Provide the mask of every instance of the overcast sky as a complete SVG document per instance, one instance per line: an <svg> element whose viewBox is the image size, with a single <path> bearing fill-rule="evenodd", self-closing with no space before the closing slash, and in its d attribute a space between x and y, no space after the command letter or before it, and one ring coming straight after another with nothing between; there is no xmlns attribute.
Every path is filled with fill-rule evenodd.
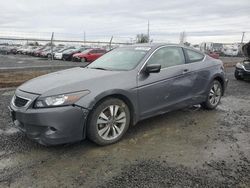
<svg viewBox="0 0 250 188"><path fill-rule="evenodd" d="M134 39L137 33L147 33L147 20L150 20L150 34L152 39L156 42L179 42L179 32L185 31L187 35L187 42L198 43L203 41L226 42L239 42L241 39L242 31L246 32L245 37L245 41L250 41L250 0L212 0L208 1L192 0L115 0L33 0L0 0L0 35L13 35L17 33L22 33L21 36L29 35L39 37L47 37L53 30L55 33L55 38L64 37L82 37L85 30L87 40L105 40L109 38L113 35L116 40L128 41Z"/></svg>

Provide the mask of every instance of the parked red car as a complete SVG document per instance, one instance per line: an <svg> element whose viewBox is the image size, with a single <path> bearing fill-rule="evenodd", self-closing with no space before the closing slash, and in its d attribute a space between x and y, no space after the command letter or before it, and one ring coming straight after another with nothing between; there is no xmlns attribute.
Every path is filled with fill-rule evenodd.
<svg viewBox="0 0 250 188"><path fill-rule="evenodd" d="M100 57L107 52L105 49L96 48L92 49L94 48L90 49L88 49L80 53L78 53L74 54L72 59L73 61L90 62L94 61L98 58Z"/></svg>
<svg viewBox="0 0 250 188"><path fill-rule="evenodd" d="M208 52L207 54L211 57L217 59L219 59L219 53L215 52Z"/></svg>

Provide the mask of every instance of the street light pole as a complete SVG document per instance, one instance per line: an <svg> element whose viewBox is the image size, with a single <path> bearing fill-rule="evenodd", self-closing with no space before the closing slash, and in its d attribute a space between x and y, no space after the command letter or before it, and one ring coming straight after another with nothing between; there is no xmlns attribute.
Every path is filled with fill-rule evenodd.
<svg viewBox="0 0 250 188"><path fill-rule="evenodd" d="M84 45L85 47L86 39L86 34L84 30Z"/></svg>
<svg viewBox="0 0 250 188"><path fill-rule="evenodd" d="M148 21L148 26L147 31L148 43L150 43L150 38L149 29L150 25L149 24L149 19Z"/></svg>
<svg viewBox="0 0 250 188"><path fill-rule="evenodd" d="M242 32L241 44L243 44L245 32Z"/></svg>
<svg viewBox="0 0 250 188"><path fill-rule="evenodd" d="M51 45L50 43L51 47L51 59L53 62L54 57L53 59L53 42L54 36L54 32L52 32L51 41Z"/></svg>

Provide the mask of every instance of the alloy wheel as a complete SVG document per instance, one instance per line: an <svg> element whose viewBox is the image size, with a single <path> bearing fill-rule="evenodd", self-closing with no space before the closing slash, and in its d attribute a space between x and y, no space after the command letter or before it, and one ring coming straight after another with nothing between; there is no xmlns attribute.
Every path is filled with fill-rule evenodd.
<svg viewBox="0 0 250 188"><path fill-rule="evenodd" d="M118 105L111 105L109 106L103 110L102 110L97 119L97 123L96 121L98 134L102 139L107 140L111 140L115 139L120 135L121 135L125 128L127 119L125 111L123 107Z"/></svg>
<svg viewBox="0 0 250 188"><path fill-rule="evenodd" d="M213 86L210 91L209 96L209 100L211 105L216 106L219 102L222 95L222 91L221 88L218 83L215 82Z"/></svg>

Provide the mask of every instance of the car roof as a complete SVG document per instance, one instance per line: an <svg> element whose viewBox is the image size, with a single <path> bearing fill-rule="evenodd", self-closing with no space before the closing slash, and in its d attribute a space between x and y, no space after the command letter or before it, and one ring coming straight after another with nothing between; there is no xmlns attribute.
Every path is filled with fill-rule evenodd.
<svg viewBox="0 0 250 188"><path fill-rule="evenodd" d="M134 44L131 46L136 46L151 47L155 47L158 46L156 47L163 46L169 46L174 45L174 46L178 45L179 47L179 44L171 43L142 43L138 44Z"/></svg>
<svg viewBox="0 0 250 188"><path fill-rule="evenodd" d="M165 46L176 46L181 47L195 51L200 52L198 53L202 53L202 52L188 46L183 45L179 44L169 43L142 43L140 44L136 44L124 46L121 48L131 48L140 47L151 48L151 51L153 48L153 50L160 47Z"/></svg>

